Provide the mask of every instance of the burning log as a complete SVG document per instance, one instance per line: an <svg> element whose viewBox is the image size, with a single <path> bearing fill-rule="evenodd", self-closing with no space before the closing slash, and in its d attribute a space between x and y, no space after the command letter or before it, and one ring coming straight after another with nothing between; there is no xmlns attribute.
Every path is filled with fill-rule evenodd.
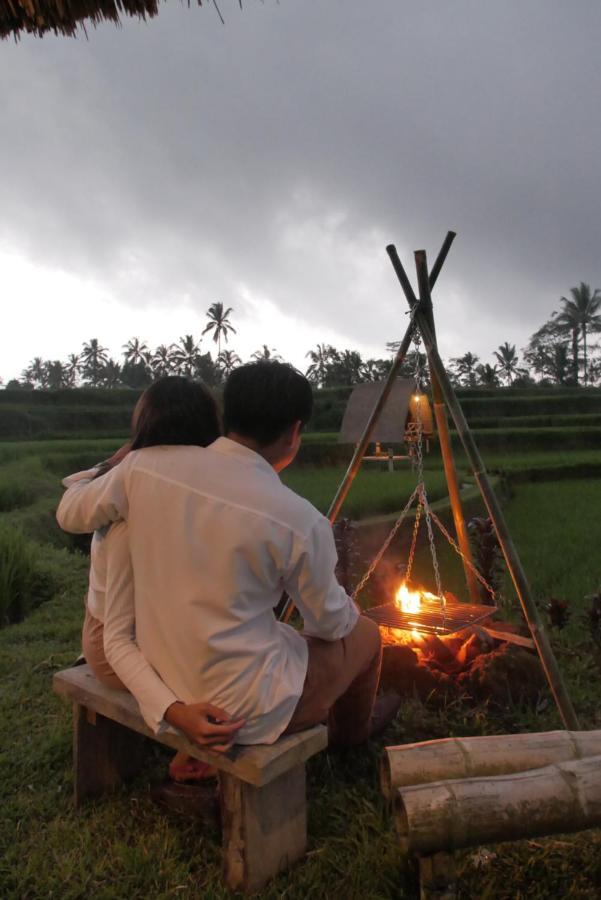
<svg viewBox="0 0 601 900"><path fill-rule="evenodd" d="M391 802L398 788L432 782L486 776L493 776L535 769L552 764L601 754L601 730L586 732L555 731L542 733L442 739L385 748L380 771L382 793Z"/></svg>
<svg viewBox="0 0 601 900"><path fill-rule="evenodd" d="M395 800L395 821L403 853L427 855L486 843L545 836L550 834L577 831L601 825L601 755L507 775L438 782L401 788L397 792Z"/></svg>

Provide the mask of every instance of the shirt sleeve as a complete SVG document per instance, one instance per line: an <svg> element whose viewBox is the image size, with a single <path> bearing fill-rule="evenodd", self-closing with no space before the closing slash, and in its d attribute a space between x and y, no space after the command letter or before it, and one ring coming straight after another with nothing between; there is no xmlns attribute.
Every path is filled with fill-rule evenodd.
<svg viewBox="0 0 601 900"><path fill-rule="evenodd" d="M96 478L96 469L87 470L68 477L62 482L67 488L59 504L56 515L58 523L63 530L73 533L89 533L120 519L126 519L128 512L127 486L128 478L134 458L133 454L129 454L123 461L103 475Z"/></svg>
<svg viewBox="0 0 601 900"><path fill-rule="evenodd" d="M331 641L345 637L355 627L359 614L358 608L338 582L335 573L337 554L331 526L326 517L320 516L305 539L299 554L284 587L303 616L304 622L304 632L308 635Z"/></svg>
<svg viewBox="0 0 601 900"><path fill-rule="evenodd" d="M140 651L135 638L135 599L133 574L130 557L126 523L120 522L112 527L105 538L105 547L107 571L104 620L104 647L106 658L114 671L137 700L144 720L155 734L161 734L170 727L164 719L166 709L179 699L165 684Z"/></svg>

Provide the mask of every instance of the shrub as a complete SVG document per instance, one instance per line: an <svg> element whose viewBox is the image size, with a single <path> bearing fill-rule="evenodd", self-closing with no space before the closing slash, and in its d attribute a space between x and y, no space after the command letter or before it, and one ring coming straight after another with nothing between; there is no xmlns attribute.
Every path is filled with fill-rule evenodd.
<svg viewBox="0 0 601 900"><path fill-rule="evenodd" d="M11 510L29 505L35 498L35 491L32 486L21 484L6 477L0 478L0 512L7 512Z"/></svg>
<svg viewBox="0 0 601 900"><path fill-rule="evenodd" d="M0 523L0 627L22 620L30 610L51 597L55 589L54 580L49 571L40 564L35 545L26 539L22 532L4 523Z"/></svg>

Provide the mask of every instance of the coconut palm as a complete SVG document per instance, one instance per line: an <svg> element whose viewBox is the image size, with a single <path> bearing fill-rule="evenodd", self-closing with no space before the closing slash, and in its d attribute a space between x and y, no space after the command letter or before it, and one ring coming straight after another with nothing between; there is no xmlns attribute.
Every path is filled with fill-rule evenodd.
<svg viewBox="0 0 601 900"><path fill-rule="evenodd" d="M326 374L323 385L328 387L357 384L362 380L363 360L357 351L346 349L340 352L336 351L328 364Z"/></svg>
<svg viewBox="0 0 601 900"><path fill-rule="evenodd" d="M47 361L45 365L46 371L47 387L51 390L58 390L69 386L69 376L68 367L58 360Z"/></svg>
<svg viewBox="0 0 601 900"><path fill-rule="evenodd" d="M515 345L511 345L507 342L501 344L493 354L499 364L501 376L507 380L507 384L511 385L515 377L520 374L519 363L519 359Z"/></svg>
<svg viewBox="0 0 601 900"><path fill-rule="evenodd" d="M476 367L476 375L477 373L479 383L483 386L488 387L497 387L499 384L499 374L496 366L488 364L481 364Z"/></svg>
<svg viewBox="0 0 601 900"><path fill-rule="evenodd" d="M97 338L92 338L88 343L84 343L81 353L82 369L83 375L85 380L95 387L100 383L102 370L109 360L107 349L101 346Z"/></svg>
<svg viewBox="0 0 601 900"><path fill-rule="evenodd" d="M150 365L153 377L158 378L166 376L171 372L177 364L175 357L175 350L173 345L160 344L152 354L150 360Z"/></svg>
<svg viewBox="0 0 601 900"><path fill-rule="evenodd" d="M102 368L99 379L100 383L103 387L112 388L117 387L121 382L121 366L114 359L109 358Z"/></svg>
<svg viewBox="0 0 601 900"><path fill-rule="evenodd" d="M81 369L81 363L79 355L75 354L69 354L66 365L67 377L67 387L73 387L77 384L77 379Z"/></svg>
<svg viewBox="0 0 601 900"><path fill-rule="evenodd" d="M267 345L263 344L261 350L257 350L251 355L251 359L259 361L268 360L281 361L282 357L275 351L275 348L269 349Z"/></svg>
<svg viewBox="0 0 601 900"><path fill-rule="evenodd" d="M472 387L476 385L476 367L479 361L478 357L470 352L467 352L461 357L451 359L451 364L455 370L455 374L460 384Z"/></svg>
<svg viewBox="0 0 601 900"><path fill-rule="evenodd" d="M599 311L601 307L601 292L597 289L593 292L588 284L580 281L580 286L570 288L571 299L564 297L559 298L564 307L555 317L555 323L561 328L563 332L571 334L574 371L575 380L578 381L579 371L579 341L582 337L583 350L584 385L588 384L588 367L587 338L588 332L601 331L601 315Z"/></svg>
<svg viewBox="0 0 601 900"><path fill-rule="evenodd" d="M179 341L173 347L173 360L176 368L179 373L190 377L194 374L200 352L200 342L195 342L192 335L185 335L184 337L180 337Z"/></svg>
<svg viewBox="0 0 601 900"><path fill-rule="evenodd" d="M202 333L212 332L213 341L217 343L218 347L218 359L221 352L221 339L223 338L227 344L229 332L236 333L235 329L231 324L229 320L229 314L234 311L231 307L225 310L222 302L214 302L207 311L207 316L209 321Z"/></svg>
<svg viewBox="0 0 601 900"><path fill-rule="evenodd" d="M318 344L315 350L307 351L306 356L312 361L306 372L306 377L312 382L318 386L322 386L326 379L328 372L328 368L331 363L337 356L337 351L330 345Z"/></svg>
<svg viewBox="0 0 601 900"><path fill-rule="evenodd" d="M31 362L27 368L23 371L22 376L25 382L43 389L47 388L47 371L46 362L40 357L35 357Z"/></svg>
<svg viewBox="0 0 601 900"><path fill-rule="evenodd" d="M147 344L136 337L129 340L123 347L124 353L123 352L124 362L135 366L140 363L148 365L151 354Z"/></svg>
<svg viewBox="0 0 601 900"><path fill-rule="evenodd" d="M231 373L241 362L239 357L233 350L224 350L217 356L217 363L226 379Z"/></svg>

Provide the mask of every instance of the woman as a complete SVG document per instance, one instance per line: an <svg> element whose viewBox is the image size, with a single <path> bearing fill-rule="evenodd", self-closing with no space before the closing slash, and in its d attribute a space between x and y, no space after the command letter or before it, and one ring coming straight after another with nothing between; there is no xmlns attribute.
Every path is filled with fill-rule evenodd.
<svg viewBox="0 0 601 900"><path fill-rule="evenodd" d="M83 653L95 676L107 687L130 690L137 699L147 724L157 732L165 729L168 723L178 726L184 711L175 696L146 661L135 643L135 595L129 555L126 523L120 522L93 534L90 573L82 640ZM172 376L158 380L143 393L135 408L132 420L133 440L96 469L69 477L63 483L67 486L78 480L99 477L122 460L128 452L146 448L178 445L208 446L220 435L220 418L215 398L205 386L187 378ZM226 720L228 714L208 704L200 704L206 716L209 741L217 749L224 749L236 729L231 725L224 730L210 723L209 718ZM170 774L177 780L207 777L209 767L183 754L177 754L170 767Z"/></svg>

